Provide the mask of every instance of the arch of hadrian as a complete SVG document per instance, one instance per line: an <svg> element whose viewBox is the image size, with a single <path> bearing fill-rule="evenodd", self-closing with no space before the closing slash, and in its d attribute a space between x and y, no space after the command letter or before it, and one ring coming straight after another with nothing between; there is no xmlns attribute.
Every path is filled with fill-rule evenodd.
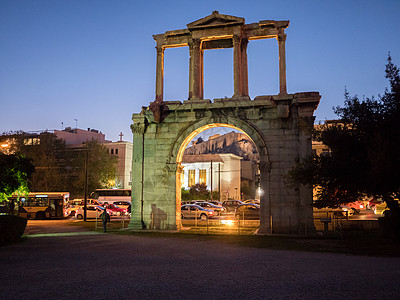
<svg viewBox="0 0 400 300"><path fill-rule="evenodd" d="M262 191L261 202L260 233L282 233L303 234L313 230L312 201L312 189L302 186L296 188L290 185L285 177L297 159L311 153L311 142L310 131L313 125L314 118L313 114L321 99L318 92L305 92L288 94L286 88L285 29L289 26L289 21L264 20L257 23L246 24L243 18L220 14L215 10L211 15L188 24L186 29L165 32L154 36L157 46L156 99L151 104L132 116L133 146L132 217L129 228L136 229L147 228L165 230L181 229L180 197L181 189L181 163L184 150L193 137L206 129L223 126L239 129L248 135L254 142L258 149L260 157L259 165ZM247 45L250 40L276 38L279 46L279 73L280 93L276 95L262 95L250 100L248 90ZM203 98L203 54L206 49L233 48L234 94L231 98L208 100ZM163 97L164 53L165 48L183 47L189 47L190 58L189 67L189 92L188 99L184 101L165 101Z"/></svg>

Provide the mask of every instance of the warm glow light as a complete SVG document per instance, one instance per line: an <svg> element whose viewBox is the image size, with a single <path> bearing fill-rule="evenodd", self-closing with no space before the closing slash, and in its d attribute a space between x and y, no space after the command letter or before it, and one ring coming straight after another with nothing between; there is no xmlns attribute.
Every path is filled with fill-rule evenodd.
<svg viewBox="0 0 400 300"><path fill-rule="evenodd" d="M230 226L234 224L234 221L232 220L221 220L221 222L220 220L221 224L226 225L230 225Z"/></svg>
<svg viewBox="0 0 400 300"><path fill-rule="evenodd" d="M6 144L2 144L1 147L4 148L8 147L10 145Z"/></svg>

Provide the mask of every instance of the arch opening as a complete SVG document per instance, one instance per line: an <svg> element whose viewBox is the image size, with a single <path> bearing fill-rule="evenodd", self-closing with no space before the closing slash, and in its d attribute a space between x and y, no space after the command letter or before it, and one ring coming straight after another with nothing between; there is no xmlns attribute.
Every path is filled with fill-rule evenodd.
<svg viewBox="0 0 400 300"><path fill-rule="evenodd" d="M184 138L179 149L176 162L178 166L176 177L176 199L177 217L182 218L188 211L182 204L195 204L208 205L202 202L207 202L223 207L223 211L216 212L219 219L214 218L210 220L211 224L218 225L221 220L238 224L239 217L235 211L236 206L227 207L231 204L237 205L245 202L254 203L256 208L260 209L260 171L258 165L260 158L259 149L263 147L256 144L253 138L242 129L232 124L220 123L210 123L195 129ZM258 229L259 223L259 211L257 216L250 216L254 219L251 225ZM185 226L190 224L190 220L180 220ZM246 214L242 219L248 219ZM183 207L183 211L179 210Z"/></svg>

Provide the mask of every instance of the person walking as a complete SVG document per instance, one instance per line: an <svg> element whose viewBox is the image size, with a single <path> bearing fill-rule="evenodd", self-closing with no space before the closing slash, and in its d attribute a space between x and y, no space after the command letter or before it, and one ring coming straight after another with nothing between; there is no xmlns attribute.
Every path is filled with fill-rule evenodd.
<svg viewBox="0 0 400 300"><path fill-rule="evenodd" d="M104 208L104 210L102 214L100 216L102 220L103 228L103 232L105 233L107 229L107 222L111 221L110 220L110 215L108 213L106 208Z"/></svg>

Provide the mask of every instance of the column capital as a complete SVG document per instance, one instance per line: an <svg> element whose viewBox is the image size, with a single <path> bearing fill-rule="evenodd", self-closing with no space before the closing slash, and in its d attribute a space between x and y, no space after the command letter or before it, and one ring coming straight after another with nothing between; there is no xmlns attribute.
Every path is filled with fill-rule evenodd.
<svg viewBox="0 0 400 300"><path fill-rule="evenodd" d="M133 123L135 124L131 124L131 127L130 125L132 132L133 133L140 134L144 134L146 130L147 126L147 124L143 123Z"/></svg>
<svg viewBox="0 0 400 300"><path fill-rule="evenodd" d="M201 43L201 39L199 38L193 38L188 41L189 48L200 47Z"/></svg>
<svg viewBox="0 0 400 300"><path fill-rule="evenodd" d="M234 44L235 44L238 43L236 44L240 43L241 39L242 38L238 35L233 35L232 38Z"/></svg>
<svg viewBox="0 0 400 300"><path fill-rule="evenodd" d="M164 52L164 47L160 45L158 45L155 47L158 54L159 53L162 52L160 53Z"/></svg>
<svg viewBox="0 0 400 300"><path fill-rule="evenodd" d="M286 36L287 38L286 34L282 33L283 34L278 34L277 37L278 42L283 42L281 41L285 42L286 40Z"/></svg>

